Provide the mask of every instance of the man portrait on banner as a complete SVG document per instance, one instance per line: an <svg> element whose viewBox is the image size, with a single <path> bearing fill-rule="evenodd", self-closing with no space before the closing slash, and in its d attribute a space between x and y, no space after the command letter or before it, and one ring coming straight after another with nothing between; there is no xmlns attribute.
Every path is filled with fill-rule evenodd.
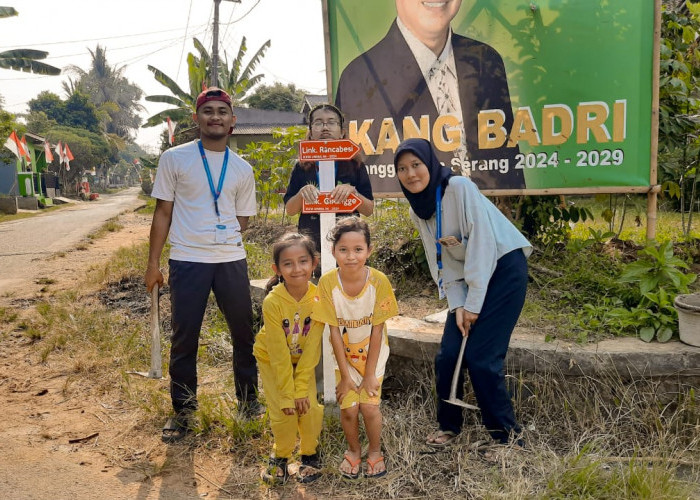
<svg viewBox="0 0 700 500"><path fill-rule="evenodd" d="M479 148L478 113L485 110L502 110L503 128L509 133L513 124L513 115L504 64L498 52L488 45L454 33L450 25L460 8L463 0L449 0L428 2L420 0L396 0L397 17L382 40L348 64L340 76L336 94L336 105L346 113L349 122L356 121L358 131L385 147L377 148L379 156L373 159L378 163L391 164L395 147L387 138L387 118L404 140L419 129L435 146L440 161L457 173L470 176L480 189L525 188L523 169L515 169L518 146L507 147L508 141L495 148ZM367 163L372 163L371 153Z"/></svg>

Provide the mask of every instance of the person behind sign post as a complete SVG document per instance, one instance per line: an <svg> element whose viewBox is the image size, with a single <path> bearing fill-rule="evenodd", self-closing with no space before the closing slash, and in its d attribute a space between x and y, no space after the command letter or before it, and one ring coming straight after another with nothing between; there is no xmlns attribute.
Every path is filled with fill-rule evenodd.
<svg viewBox="0 0 700 500"><path fill-rule="evenodd" d="M228 138L235 123L231 98L224 90L211 87L198 95L193 119L200 129L200 139L169 149L161 155L152 194L157 201L150 232L150 247L145 280L148 291L165 281L158 263L166 240L170 236L169 280L173 328L169 370L171 399L175 414L163 428L162 438L166 443L182 439L189 430L192 413L197 407L197 356L199 335L209 295L212 290L230 329L233 343L233 368L236 394L241 412L248 417L259 414L261 409L257 400L257 368L253 353L252 308L246 259L241 233L246 229L249 217L256 214L255 185L252 167L228 148Z"/></svg>
<svg viewBox="0 0 700 500"><path fill-rule="evenodd" d="M367 216L372 215L374 206L371 184L364 164L356 157L351 160L336 162L335 180L336 186L330 194L334 201L342 204L352 192L360 199L361 204L355 212ZM316 202L318 197L319 174L317 162L297 162L293 169L284 199L285 209L290 216L301 212L303 199L309 203ZM331 104L321 104L314 107L308 114L309 128L306 139L315 140L337 140L345 137L344 118L340 110ZM303 214L299 216L298 226L299 232L309 235L315 241L317 252L321 251L320 220L319 214Z"/></svg>
<svg viewBox="0 0 700 500"><path fill-rule="evenodd" d="M314 242L307 236L295 233L282 236L273 246L273 270L276 274L268 283L268 294L263 302L263 326L256 337L254 352L259 368L274 440L273 450L267 467L261 476L268 484L283 484L288 478L287 463L295 447L297 430L300 437L301 464L297 478L298 482L309 483L320 477L320 460L317 452L318 440L322 427L323 407L318 403L314 368L319 363L323 324L311 319L312 308L317 301L317 288L310 280L318 260Z"/></svg>
<svg viewBox="0 0 700 500"><path fill-rule="evenodd" d="M524 303L528 278L526 257L533 251L531 245L510 221L481 193L469 178L456 176L439 162L430 143L423 139L409 139L399 145L394 158L401 187L410 204L410 216L419 231L433 279L438 283L440 296L446 296L449 310L439 350L435 360L438 430L427 437L426 445L443 448L457 437L463 424L462 408L447 402L463 336L468 336L464 359L481 413L482 422L496 443L506 443L513 439L521 445L520 428L515 419L510 396L505 386L504 361L510 338ZM462 399L464 380L460 373L457 398Z"/></svg>
<svg viewBox="0 0 700 500"><path fill-rule="evenodd" d="M389 351L386 320L398 314L398 306L389 280L383 273L365 265L372 250L368 225L357 216L341 219L328 236L338 267L324 274L319 281L319 301L312 314L312 319L328 324L336 365L336 397L341 409L341 421L348 447L339 469L344 478L357 479L360 473L361 451L359 433L359 416L362 415L369 444L366 460L365 477L374 478L384 476L387 470L380 446L382 416L379 407L382 382Z"/></svg>

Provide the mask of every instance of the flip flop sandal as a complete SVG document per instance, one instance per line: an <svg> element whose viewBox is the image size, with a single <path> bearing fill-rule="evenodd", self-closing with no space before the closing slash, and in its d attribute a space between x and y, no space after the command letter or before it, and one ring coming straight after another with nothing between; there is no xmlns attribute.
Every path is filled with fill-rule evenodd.
<svg viewBox="0 0 700 500"><path fill-rule="evenodd" d="M318 453L311 455L301 455L301 463L296 478L299 483L310 483L316 481L322 474L320 461ZM305 475L301 473L305 471Z"/></svg>
<svg viewBox="0 0 700 500"><path fill-rule="evenodd" d="M438 430L427 437L425 444L430 447L437 449L444 449L453 444L453 443L457 438L457 434L452 431L446 431ZM435 440L444 436L446 439L442 442L436 442Z"/></svg>
<svg viewBox="0 0 700 500"><path fill-rule="evenodd" d="M282 485L287 482L289 475L287 465L288 459L284 458L270 457L267 468L262 472L261 477L267 484L273 486ZM282 470L282 475L278 474Z"/></svg>
<svg viewBox="0 0 700 500"><path fill-rule="evenodd" d="M359 478L360 474L360 470L359 466L361 462L361 457L359 457L354 461L347 451L344 455L344 461L347 461L350 465L352 470L353 469L358 466L358 471L355 473L350 473L340 470L341 475L346 479L355 480ZM342 466L342 461L341 464Z"/></svg>
<svg viewBox="0 0 700 500"><path fill-rule="evenodd" d="M367 457L366 464L367 462L367 472L364 474L365 478L373 479L380 478L386 475L388 471L387 472L386 465L384 470L380 471L381 472L374 473L375 468L379 462L385 463L384 456L380 456L380 457L373 461Z"/></svg>
<svg viewBox="0 0 700 500"><path fill-rule="evenodd" d="M182 440L190 432L189 423L189 419L185 417L175 415L177 416L170 417L162 429L162 433L161 438L164 443L171 444Z"/></svg>

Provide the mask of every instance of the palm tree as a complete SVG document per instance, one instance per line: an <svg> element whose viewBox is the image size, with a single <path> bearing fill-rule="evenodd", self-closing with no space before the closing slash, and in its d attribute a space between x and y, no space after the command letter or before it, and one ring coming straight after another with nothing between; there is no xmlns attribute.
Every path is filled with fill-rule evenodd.
<svg viewBox="0 0 700 500"><path fill-rule="evenodd" d="M44 75L55 75L60 74L61 69L39 61L45 59L49 52L31 49L14 49L8 51L0 52L0 68L34 73ZM18 12L12 7L0 7L0 18L17 16Z"/></svg>
<svg viewBox="0 0 700 500"><path fill-rule="evenodd" d="M162 124L168 117L172 120L180 123L190 119L195 110L196 100L197 95L210 83L210 71L211 59L206 49L197 38L193 38L194 44L199 54L199 58L190 52L187 57L188 67L189 92L184 91L173 79L156 68L149 65L148 69L153 72L155 79L169 90L172 95L160 95L146 96L146 101L170 104L175 107L160 112L148 118L143 127L156 126ZM270 46L270 40L264 43L241 71L243 60L247 51L246 39L243 37L237 56L229 67L227 58L218 70L220 86L230 94L235 101L241 101L249 90L263 78L261 74L251 75Z"/></svg>
<svg viewBox="0 0 700 500"><path fill-rule="evenodd" d="M65 92L70 93L80 90L88 95L91 102L99 109L103 130L108 134L114 134L125 139L131 139L133 131L140 126L139 112L145 109L139 102L144 92L136 85L128 81L123 75L125 67L111 67L106 58L106 50L98 44L95 51L88 49L92 58L91 67L88 72L74 65L68 66L69 70L77 75L76 79L70 79L62 84Z"/></svg>

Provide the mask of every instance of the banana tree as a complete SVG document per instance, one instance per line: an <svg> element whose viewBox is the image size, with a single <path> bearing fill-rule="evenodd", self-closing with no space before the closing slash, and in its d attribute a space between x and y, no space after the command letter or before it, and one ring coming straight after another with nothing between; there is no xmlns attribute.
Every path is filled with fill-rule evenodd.
<svg viewBox="0 0 700 500"><path fill-rule="evenodd" d="M183 122L190 119L195 110L196 98L203 88L209 84L211 58L205 47L198 39L194 38L194 44L200 56L190 53L187 57L188 69L189 91L183 90L172 78L150 64L148 68L154 75L155 79L170 91L172 95L154 95L145 97L147 101L169 104L175 107L160 112L148 118L142 127L148 127L160 125L169 117L172 121ZM219 76L220 86L230 94L235 101L241 101L247 92L264 77L260 74L252 75L270 45L269 40L260 47L241 72L242 61L247 51L246 39L243 37L238 53L229 68L227 60L219 68Z"/></svg>
<svg viewBox="0 0 700 500"><path fill-rule="evenodd" d="M61 73L61 69L50 65L40 61L48 56L48 52L32 49L13 49L4 52L0 52L0 68L33 73L44 75L57 75ZM18 12L13 7L4 7L0 6L0 18L17 16Z"/></svg>

